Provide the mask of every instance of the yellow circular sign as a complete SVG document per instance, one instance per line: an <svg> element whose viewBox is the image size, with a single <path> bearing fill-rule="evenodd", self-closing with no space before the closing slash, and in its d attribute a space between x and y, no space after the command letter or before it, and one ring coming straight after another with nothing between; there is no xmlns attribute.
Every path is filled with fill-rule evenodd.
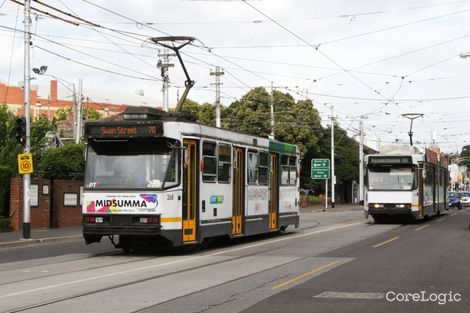
<svg viewBox="0 0 470 313"><path fill-rule="evenodd" d="M30 153L26 154L18 154L18 166L19 174L28 174L33 172L33 169L32 154Z"/></svg>

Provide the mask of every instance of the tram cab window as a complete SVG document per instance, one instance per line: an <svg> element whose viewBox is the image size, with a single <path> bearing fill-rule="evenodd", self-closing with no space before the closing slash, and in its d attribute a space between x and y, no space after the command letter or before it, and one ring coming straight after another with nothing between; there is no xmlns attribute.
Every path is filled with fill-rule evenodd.
<svg viewBox="0 0 470 313"><path fill-rule="evenodd" d="M248 154L248 169L247 167L248 173L248 184L257 184L258 176L258 153L255 151L249 151Z"/></svg>
<svg viewBox="0 0 470 313"><path fill-rule="evenodd" d="M203 182L215 182L217 178L216 152L216 144L212 142L203 141L203 171L202 176Z"/></svg>
<svg viewBox="0 0 470 313"><path fill-rule="evenodd" d="M260 152L259 155L259 172L258 181L260 185L268 185L269 173L269 154L265 152Z"/></svg>
<svg viewBox="0 0 470 313"><path fill-rule="evenodd" d="M106 142L90 142L87 149L87 160L85 172L85 184L87 188L96 189L165 189L179 185L179 150L171 148L167 140L168 139L138 140L119 142L114 141Z"/></svg>
<svg viewBox="0 0 470 313"><path fill-rule="evenodd" d="M227 144L219 144L218 147L218 179L219 183L230 183L231 163L231 146Z"/></svg>

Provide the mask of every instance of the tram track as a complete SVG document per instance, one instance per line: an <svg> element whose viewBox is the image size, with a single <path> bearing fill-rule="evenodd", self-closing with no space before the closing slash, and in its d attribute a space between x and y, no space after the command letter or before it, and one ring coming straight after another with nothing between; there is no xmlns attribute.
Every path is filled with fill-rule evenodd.
<svg viewBox="0 0 470 313"><path fill-rule="evenodd" d="M299 238L317 233L359 224L355 224L347 224L340 226L333 227L315 232L301 232L297 233L291 232L286 233L273 240L256 242L260 240L257 240L251 244L233 248L228 250L224 247L218 251L206 254L198 255L185 259L178 260L174 263L181 262L188 262L195 260L231 252L236 251L245 250L256 247L258 250L222 260L200 265L168 272L163 274L159 274L123 283L113 285L109 285L102 288L95 289L73 295L53 299L39 303L7 310L10 312L22 312L34 309L47 307L47 306L83 297L90 295L130 286L173 275L201 269L222 264L228 262L232 262L244 258L262 254L272 250L272 245L276 243L276 249L281 249L286 247L291 244L290 239ZM43 279L52 276L56 276L65 275L64 274L48 275L36 279ZM288 262L283 265L288 264L312 256L308 255L294 261ZM122 262L124 264L128 264L138 262L143 260L136 261ZM258 249L258 247L266 245L266 248ZM114 265L110 265L96 268L105 268ZM165 264L155 265L155 267L167 265ZM20 281L9 283L12 284ZM54 286L49 287L54 289ZM32 292L39 291L39 289Z"/></svg>

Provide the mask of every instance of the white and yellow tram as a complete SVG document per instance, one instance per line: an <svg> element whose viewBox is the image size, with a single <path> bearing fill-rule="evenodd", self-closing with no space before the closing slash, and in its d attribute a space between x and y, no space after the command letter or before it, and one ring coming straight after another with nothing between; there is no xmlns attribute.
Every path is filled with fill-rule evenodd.
<svg viewBox="0 0 470 313"><path fill-rule="evenodd" d="M378 222L386 221L391 217L403 217L417 220L443 213L448 210L448 185L449 181L448 156L440 152L437 148L433 149L426 148L422 150L412 146L392 146L384 148L382 153L367 156L365 160L366 171L365 178L365 204L364 208L366 216L370 215Z"/></svg>
<svg viewBox="0 0 470 313"><path fill-rule="evenodd" d="M299 149L293 145L198 124L179 118L174 114L161 112L150 108L130 107L122 115L119 121L88 122L85 126L85 135L87 143L85 181L83 196L83 235L87 244L100 241L103 236L110 236L114 243L113 236L119 235L119 242L115 245L126 250L140 247L177 246L202 243L206 238L221 236L239 237L283 230L290 225L299 226Z"/></svg>

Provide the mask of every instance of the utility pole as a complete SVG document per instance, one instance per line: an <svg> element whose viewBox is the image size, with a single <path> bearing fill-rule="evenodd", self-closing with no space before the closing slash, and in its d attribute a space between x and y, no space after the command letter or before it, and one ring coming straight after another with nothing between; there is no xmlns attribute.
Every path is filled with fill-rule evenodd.
<svg viewBox="0 0 470 313"><path fill-rule="evenodd" d="M363 121L366 117L364 115L360 116L359 142L359 201L362 205L364 202L364 171L363 173L364 167L364 132Z"/></svg>
<svg viewBox="0 0 470 313"><path fill-rule="evenodd" d="M77 108L76 121L77 127L75 141L76 144L80 143L80 141L82 130L83 111L82 102L82 79L80 78L78 83L77 104Z"/></svg>
<svg viewBox="0 0 470 313"><path fill-rule="evenodd" d="M26 122L26 138L24 148L24 154L30 154L30 79L31 81L30 72L30 28L31 22L30 18L31 8L31 0L25 0L24 5L24 78L24 115ZM31 214L30 199L30 186L31 178L30 174L23 174L23 239L30 239Z"/></svg>
<svg viewBox="0 0 470 313"><path fill-rule="evenodd" d="M168 113L169 109L169 72L168 68L170 67L174 67L174 64L170 63L169 62L169 57L171 56L175 56L175 54L170 54L168 48L164 48L164 52L163 54L159 54L159 57L163 57L163 63L160 59L157 64L157 67L161 69L161 76L163 80L162 92L163 100L163 111Z"/></svg>
<svg viewBox="0 0 470 313"><path fill-rule="evenodd" d="M336 182L334 156L335 156L334 137L334 125L335 119L333 110L333 106L330 107L331 111L331 207L335 209L335 186Z"/></svg>
<svg viewBox="0 0 470 313"><path fill-rule="evenodd" d="M211 85L215 85L216 89L216 127L219 128L221 127L221 118L220 97L220 85L222 84L220 81L220 76L225 74L224 73L223 71L220 67L216 66L215 71L210 70L210 75L215 77L215 84L211 84Z"/></svg>
<svg viewBox="0 0 470 313"><path fill-rule="evenodd" d="M270 110L271 124L270 122L271 128L271 132L270 136L271 136L273 140L275 137L275 125L274 106L274 93L273 82L271 82L271 89Z"/></svg>
<svg viewBox="0 0 470 313"><path fill-rule="evenodd" d="M78 113L77 106L77 96L76 91L75 84L73 84L73 93L72 98L73 104L72 102L73 108L73 135L74 141L76 144L78 135L77 134L77 125L78 121L77 114Z"/></svg>

